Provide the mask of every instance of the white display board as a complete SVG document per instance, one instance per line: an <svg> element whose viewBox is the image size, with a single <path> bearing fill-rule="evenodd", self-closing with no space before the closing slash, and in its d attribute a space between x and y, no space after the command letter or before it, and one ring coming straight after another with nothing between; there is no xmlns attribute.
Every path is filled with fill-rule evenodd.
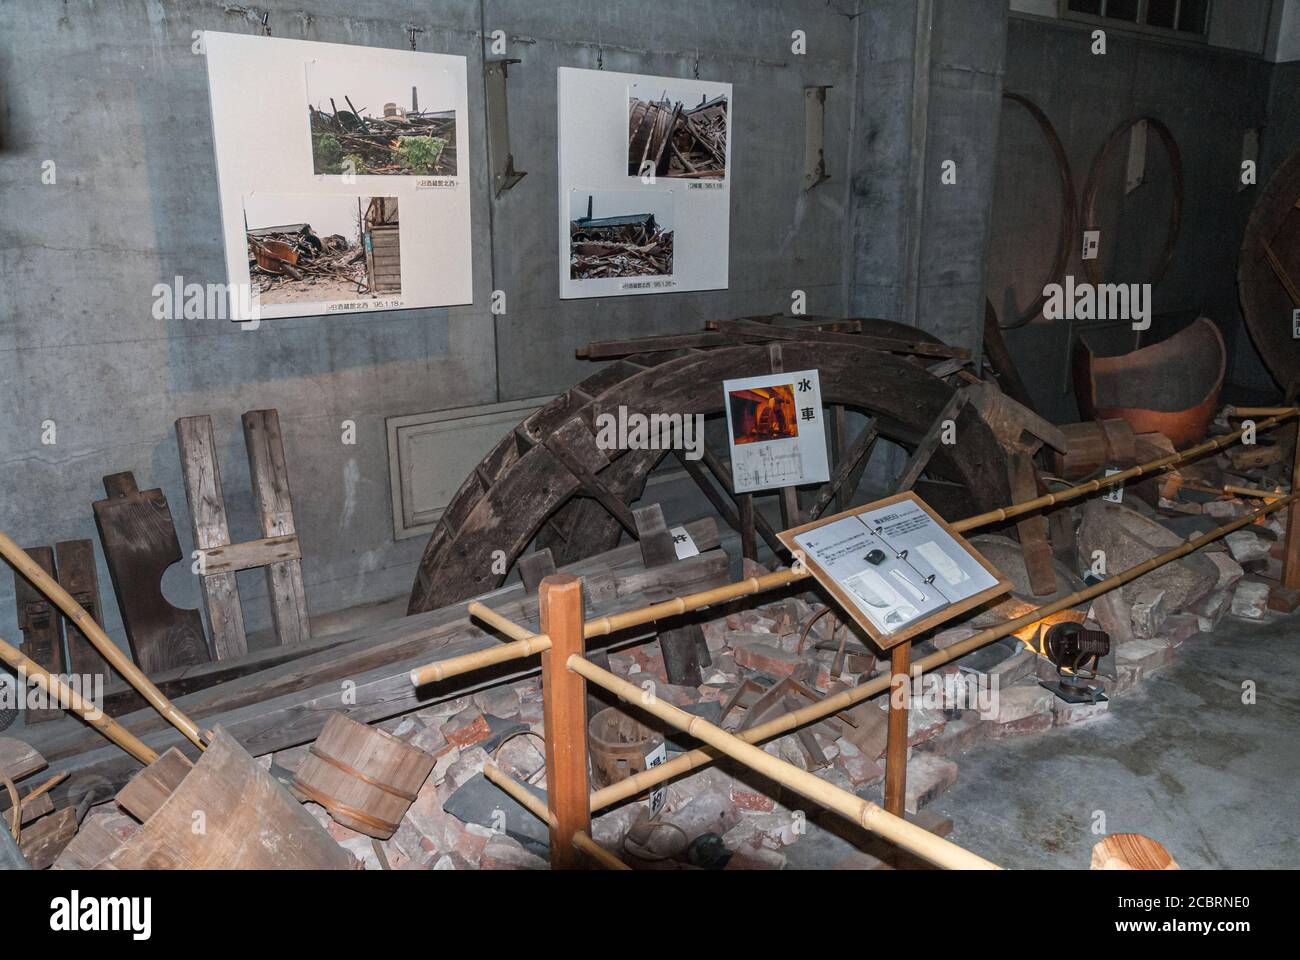
<svg viewBox="0 0 1300 960"><path fill-rule="evenodd" d="M1008 591L1010 585L996 569L914 493L907 492L779 533L780 540L882 648L887 648Z"/></svg>
<svg viewBox="0 0 1300 960"><path fill-rule="evenodd" d="M804 370L723 381L723 386L734 489L737 494L808 483L821 483L830 480L818 370Z"/></svg>
<svg viewBox="0 0 1300 960"><path fill-rule="evenodd" d="M732 84L569 68L558 69L559 216L558 223L560 297L578 298L723 289L728 287L732 106ZM632 111L638 101L667 104L669 116L678 106L684 113L707 106L714 115L722 114L726 130L724 169L702 175L686 174L674 163L675 173L631 174ZM656 251L671 246L671 257L656 256L648 274L644 262L602 267L618 275L587 276L573 261L573 225L588 219L599 222L630 220L654 236ZM666 234L672 235L670 244L663 243Z"/></svg>
<svg viewBox="0 0 1300 960"><path fill-rule="evenodd" d="M247 35L207 32L202 36L206 54L223 233L229 283L253 286L252 301L261 319L461 304L472 302L470 184L465 57ZM392 138L373 134L375 120L391 125ZM295 251L278 246L286 232L295 236ZM250 264L261 253L274 272ZM323 122L345 126L340 135L322 129Z"/></svg>

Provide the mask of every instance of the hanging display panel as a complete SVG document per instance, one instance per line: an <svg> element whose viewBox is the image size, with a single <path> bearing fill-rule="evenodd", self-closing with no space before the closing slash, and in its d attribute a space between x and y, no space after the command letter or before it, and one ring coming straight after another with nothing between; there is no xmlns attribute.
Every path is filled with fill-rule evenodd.
<svg viewBox="0 0 1300 960"><path fill-rule="evenodd" d="M729 215L732 93L731 84L567 68L558 70L559 136L559 234L561 298L577 298L722 289L728 286Z"/></svg>
<svg viewBox="0 0 1300 960"><path fill-rule="evenodd" d="M818 370L805 370L723 381L734 491L739 494L776 488L829 481L829 472Z"/></svg>
<svg viewBox="0 0 1300 960"><path fill-rule="evenodd" d="M204 34L223 234L229 283L249 292L244 301L259 319L467 304L472 301L466 59L458 56L211 32Z"/></svg>

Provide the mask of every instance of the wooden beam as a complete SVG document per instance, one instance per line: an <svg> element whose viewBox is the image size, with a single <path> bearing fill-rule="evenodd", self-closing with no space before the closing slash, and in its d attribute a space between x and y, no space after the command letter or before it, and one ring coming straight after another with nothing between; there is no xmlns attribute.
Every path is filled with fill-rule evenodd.
<svg viewBox="0 0 1300 960"><path fill-rule="evenodd" d="M706 325L721 332L753 337L764 337L776 340L805 341L809 340L863 346L884 351L919 356L968 359L971 355L969 349L920 340L912 341L862 334L840 333L808 327L782 327L742 320L719 320L710 322Z"/></svg>
<svg viewBox="0 0 1300 960"><path fill-rule="evenodd" d="M954 392L916 447L904 468L895 486L895 493L900 493L911 489L920 477L941 442L946 423L951 420L954 424L961 410L967 402L967 393L960 389Z"/></svg>
<svg viewBox="0 0 1300 960"><path fill-rule="evenodd" d="M204 571L210 575L234 572L262 567L301 558L301 547L296 533L283 536L271 537L211 548L201 552Z"/></svg>
<svg viewBox="0 0 1300 960"><path fill-rule="evenodd" d="M255 509L264 538L275 539L297 535L291 493L278 412L274 409L248 411L242 416ZM300 556L277 560L266 565L266 579L276 637L281 645L300 643L310 638L310 625Z"/></svg>
<svg viewBox="0 0 1300 960"><path fill-rule="evenodd" d="M219 467L210 417L204 416L178 418L175 425L195 547L199 551L228 546L230 538ZM235 573L218 573L201 577L201 592L216 660L244 655L247 651L247 640Z"/></svg>
<svg viewBox="0 0 1300 960"><path fill-rule="evenodd" d="M891 679L887 725L886 768L884 791L884 809L897 817L904 817L906 786L910 689L911 641L899 644L891 649Z"/></svg>

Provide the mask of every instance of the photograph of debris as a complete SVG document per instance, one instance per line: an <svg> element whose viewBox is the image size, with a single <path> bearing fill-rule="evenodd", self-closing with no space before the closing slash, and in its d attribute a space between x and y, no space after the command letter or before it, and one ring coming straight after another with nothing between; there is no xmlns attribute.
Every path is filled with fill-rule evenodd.
<svg viewBox="0 0 1300 960"><path fill-rule="evenodd" d="M319 174L457 176L457 160L455 96L448 76L435 70L414 71L400 62L379 70L315 59L306 65L307 104L311 136L312 173Z"/></svg>
<svg viewBox="0 0 1300 960"><path fill-rule="evenodd" d="M0 837L7 914L58 939L105 898L152 905L153 939L173 950L234 940L302 951L311 933L340 947L440 950L455 934L514 932L525 905L506 883L570 893L570 918L618 923L617 945L655 933L670 951L785 930L810 940L869 918L932 934L938 910L964 910L952 932L1054 952L1202 938L1220 951L1252 949L1241 934L1291 929L1282 891L1300 856L1300 0L660 0L659 4L491 2L226 4L6 0L0 18L0 122ZM314 172L326 136L369 172ZM252 288L262 317L233 323L223 298ZM628 176L633 156L667 164L651 184ZM649 899L600 876L637 871ZM413 140L441 141L417 175ZM834 877L821 871L860 871L837 900Z"/></svg>
<svg viewBox="0 0 1300 960"><path fill-rule="evenodd" d="M724 92L710 97L667 88L652 90L652 82L635 82L628 87L628 176L700 179L724 179L727 173L728 97Z"/></svg>
<svg viewBox="0 0 1300 960"><path fill-rule="evenodd" d="M673 216L672 195L645 191L607 191L591 192L573 191L570 196L570 277L575 280L651 276L671 276L673 272Z"/></svg>
<svg viewBox="0 0 1300 960"><path fill-rule="evenodd" d="M366 297L395 296L401 294L401 250L398 202L396 197L314 196L266 196L257 194L245 198L249 268L255 300L260 304L336 302Z"/></svg>

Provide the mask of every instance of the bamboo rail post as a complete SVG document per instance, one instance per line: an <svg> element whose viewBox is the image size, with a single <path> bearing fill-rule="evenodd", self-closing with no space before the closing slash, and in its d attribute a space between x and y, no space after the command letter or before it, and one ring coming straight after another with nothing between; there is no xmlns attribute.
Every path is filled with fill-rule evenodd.
<svg viewBox="0 0 1300 960"><path fill-rule="evenodd" d="M555 819L549 821L551 865L556 869L575 869L583 865L573 846L575 834L590 832L590 789L588 775L586 684L582 677L566 668L565 664L571 656L581 657L585 653L582 579L570 574L553 574L543 579L539 589L541 626L551 645L541 655L548 809Z"/></svg>
<svg viewBox="0 0 1300 960"><path fill-rule="evenodd" d="M136 665L132 663L79 603L38 565L31 556L14 542L7 534L0 532L0 554L34 586L49 598L141 696L169 722L201 750L206 748L199 728L166 697Z"/></svg>
<svg viewBox="0 0 1300 960"><path fill-rule="evenodd" d="M911 641L903 641L890 650L891 678L888 709L884 791L884 809L894 816L903 817L906 791L909 709L911 694L910 678L911 660Z"/></svg>
<svg viewBox="0 0 1300 960"><path fill-rule="evenodd" d="M140 762L147 765L158 759L158 754L118 722L104 714L93 702L87 701L58 677L51 674L12 645L0 638L0 658L17 672L20 680L25 676L33 678L49 698L55 699L57 703L64 704L74 713Z"/></svg>

